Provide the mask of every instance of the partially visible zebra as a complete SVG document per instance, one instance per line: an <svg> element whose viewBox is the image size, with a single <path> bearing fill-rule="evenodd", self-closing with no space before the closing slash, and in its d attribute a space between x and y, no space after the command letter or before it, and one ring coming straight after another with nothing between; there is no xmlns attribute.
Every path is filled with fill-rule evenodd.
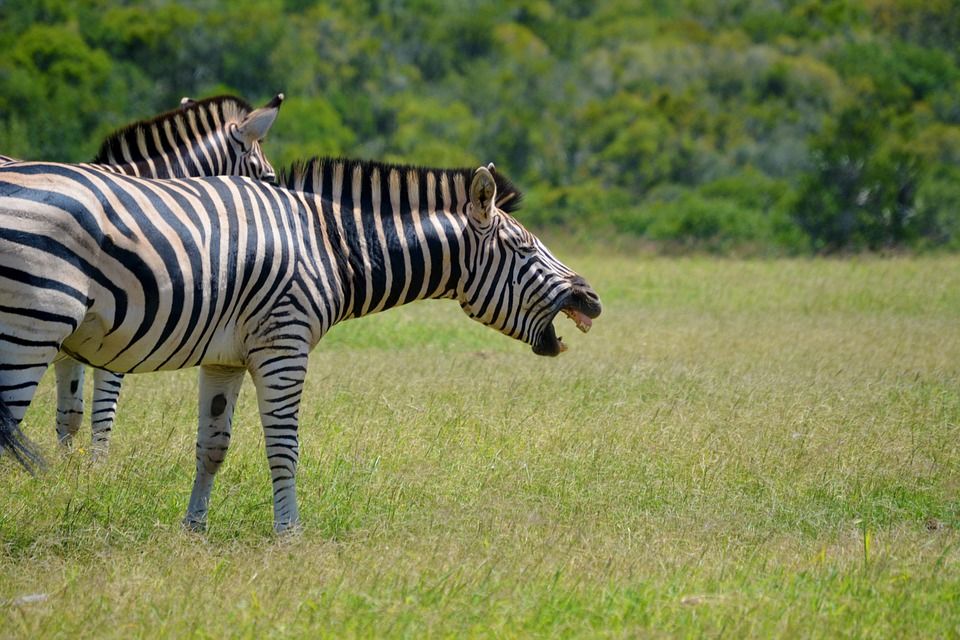
<svg viewBox="0 0 960 640"><path fill-rule="evenodd" d="M276 173L264 154L260 144L275 120L284 98L283 94L278 94L263 107L256 110L241 98L225 95L199 100L184 98L179 108L123 127L106 138L92 163L81 165L129 175L157 178L227 175L240 175L268 181L276 181ZM60 443L68 444L81 426L84 412L83 390L84 366L69 356L55 362L58 401L56 427ZM122 383L122 375L95 368L91 422L93 455L97 456L106 452L115 417L117 402ZM0 156L0 161L15 162L14 158Z"/></svg>
<svg viewBox="0 0 960 640"><path fill-rule="evenodd" d="M534 353L553 356L565 349L552 324L562 310L585 332L602 309L598 297L585 280L561 263L511 215L521 194L490 165L471 170L427 169L321 158L295 167L284 180L287 190L247 179L227 177L157 181L118 176L88 168L51 164L0 166L0 418L0 444L30 469L42 461L17 427L44 370L60 348L89 363L121 373L200 367L196 475L184 523L195 530L205 528L212 484L231 440L231 420L244 373L249 370L255 384L272 480L275 530L281 531L299 523L294 479L298 460L298 414L309 352L334 323L425 298L455 298L470 317L532 346Z"/></svg>

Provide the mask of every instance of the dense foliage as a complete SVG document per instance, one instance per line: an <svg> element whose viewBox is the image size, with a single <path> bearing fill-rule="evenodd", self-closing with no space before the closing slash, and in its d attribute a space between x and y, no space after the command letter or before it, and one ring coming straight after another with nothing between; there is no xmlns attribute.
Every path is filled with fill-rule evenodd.
<svg viewBox="0 0 960 640"><path fill-rule="evenodd" d="M534 226L596 236L636 237L660 246L786 252L941 247L960 249L960 3L955 0L630 0L410 1L213 0L124 2L113 0L0 2L0 154L73 161L89 159L103 136L119 125L175 106L181 97L232 91L258 102L281 90L288 96L267 149L277 166L311 154L346 154L435 165L494 162L529 192L524 218Z"/></svg>

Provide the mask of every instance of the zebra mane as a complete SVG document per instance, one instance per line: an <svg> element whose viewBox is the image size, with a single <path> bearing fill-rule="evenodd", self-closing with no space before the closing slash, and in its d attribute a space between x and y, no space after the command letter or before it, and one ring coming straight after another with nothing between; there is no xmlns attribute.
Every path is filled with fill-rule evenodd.
<svg viewBox="0 0 960 640"><path fill-rule="evenodd" d="M297 161L279 173L279 183L288 189L313 193L319 190L320 175L338 164L343 165L344 176L352 174L359 167L364 176L377 169L382 175L395 169L403 178L413 173L417 182L421 184L426 182L428 173L432 173L436 176L446 175L451 182L458 175L463 178L464 184L469 185L476 168L432 168L415 165L393 164L384 162L330 157L315 157L308 160ZM492 171L497 187L496 206L505 213L512 213L520 208L523 195L508 178L498 171Z"/></svg>
<svg viewBox="0 0 960 640"><path fill-rule="evenodd" d="M115 131L105 139L92 163L110 163L122 157L121 146L124 141L130 150L137 150L137 139L141 131L145 133L161 127L169 121L174 130L188 125L188 114L193 113L199 118L202 114L210 115L219 113L219 119L223 122L238 121L252 111L253 107L243 99L232 95L221 95L191 102L151 118L132 123Z"/></svg>

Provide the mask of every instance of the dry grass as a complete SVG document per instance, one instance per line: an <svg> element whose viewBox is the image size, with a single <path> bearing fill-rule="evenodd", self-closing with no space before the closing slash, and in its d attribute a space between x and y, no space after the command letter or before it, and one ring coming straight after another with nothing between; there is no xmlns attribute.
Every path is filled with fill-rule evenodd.
<svg viewBox="0 0 960 640"><path fill-rule="evenodd" d="M33 481L4 460L0 465L0 636L249 636L748 636L879 637L960 634L960 467L960 259L754 262L583 256L572 262L599 290L607 307L589 336L580 336L566 320L557 321L572 350L550 361L469 321L450 303L424 303L337 327L315 352L301 417L302 449L299 483L304 532L281 540L271 534L270 488L251 388L243 392L231 453L218 479L207 536L190 535L178 528L192 480L196 372L130 377L123 397L110 461L93 468L83 452L59 458L54 452L52 380L46 380L25 427L55 460L53 471ZM44 601L16 602L28 594L46 594Z"/></svg>

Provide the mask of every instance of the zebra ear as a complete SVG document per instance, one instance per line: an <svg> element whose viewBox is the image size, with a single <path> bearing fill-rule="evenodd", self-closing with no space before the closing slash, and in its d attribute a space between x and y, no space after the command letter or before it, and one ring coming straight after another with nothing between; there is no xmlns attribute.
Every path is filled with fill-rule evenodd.
<svg viewBox="0 0 960 640"><path fill-rule="evenodd" d="M197 104L197 101L193 99L188 96L183 96L180 102L180 108L185 110Z"/></svg>
<svg viewBox="0 0 960 640"><path fill-rule="evenodd" d="M263 139L276 119L281 105L285 96L281 93L275 96L267 105L252 112L241 122L238 128L238 132L242 139L248 146L259 140Z"/></svg>
<svg viewBox="0 0 960 640"><path fill-rule="evenodd" d="M487 167L480 166L475 172L470 185L469 195L470 203L470 214L479 222L484 223L488 221L493 214L494 204L496 197L496 184L492 174Z"/></svg>

